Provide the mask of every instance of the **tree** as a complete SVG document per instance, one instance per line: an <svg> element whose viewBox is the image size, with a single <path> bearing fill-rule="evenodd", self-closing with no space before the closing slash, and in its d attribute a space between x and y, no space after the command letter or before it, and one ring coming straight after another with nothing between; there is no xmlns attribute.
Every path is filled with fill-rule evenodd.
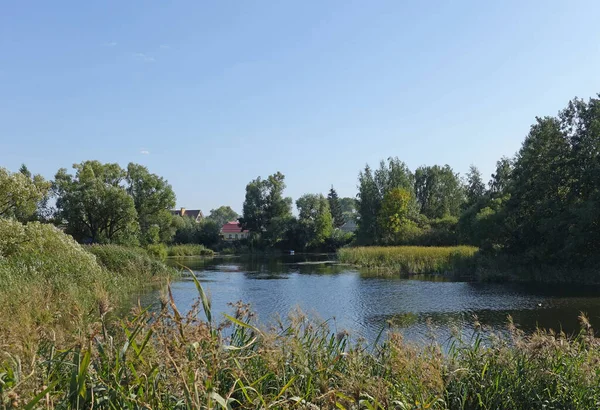
<svg viewBox="0 0 600 410"><path fill-rule="evenodd" d="M146 167L138 164L130 163L128 165L125 180L127 187L126 191L133 199L138 218L142 242L146 243L169 242L174 234L172 227L172 216L169 210L175 206L175 195L170 184L163 178L155 174L151 174Z"/></svg>
<svg viewBox="0 0 600 410"><path fill-rule="evenodd" d="M238 220L243 229L249 230L252 235L260 235L264 244L269 247L273 247L283 239L287 228L287 224L291 218L291 208L292 200L283 196L285 185L284 181L285 177L282 173L278 172L263 180L259 177L249 183L246 187L246 194L243 209L243 216Z"/></svg>
<svg viewBox="0 0 600 410"><path fill-rule="evenodd" d="M339 201L345 221L354 220L356 215L356 198L344 197L339 199Z"/></svg>
<svg viewBox="0 0 600 410"><path fill-rule="evenodd" d="M213 221L220 227L221 227L227 223L233 221L237 221L239 215L229 206L222 206L218 208L211 210L209 215L206 219Z"/></svg>
<svg viewBox="0 0 600 410"><path fill-rule="evenodd" d="M421 213L431 219L438 218L442 218L446 216L458 216L461 208L464 202L464 191L458 174L455 174L450 166L446 165L442 167L435 165L433 166L423 166L418 168L415 172L415 187L416 199L419 205Z"/></svg>
<svg viewBox="0 0 600 410"><path fill-rule="evenodd" d="M377 223L383 239L385 243L393 243L399 240L401 236L413 235L418 228L411 218L411 204L413 200L411 192L403 188L394 188L385 194L378 216Z"/></svg>
<svg viewBox="0 0 600 410"><path fill-rule="evenodd" d="M103 164L97 161L86 161L79 164L72 165L76 172L74 176L67 173L66 169L60 169L55 176L55 188L57 196L57 211L59 218L67 225L66 230L80 241L87 240L94 242L114 242L120 240L131 240L138 229L137 216L134 200L127 192L123 184L127 173L117 164Z"/></svg>
<svg viewBox="0 0 600 410"><path fill-rule="evenodd" d="M474 204L482 199L486 193L486 187L479 170L475 165L471 165L467 174L466 197L467 201L466 205L470 206Z"/></svg>
<svg viewBox="0 0 600 410"><path fill-rule="evenodd" d="M372 244L377 242L380 238L380 233L378 230L377 220L382 201L386 193L395 188L402 188L412 193L414 189L414 176L405 163L396 158L389 157L387 163L381 160L379 168L374 173L368 165L359 174L359 183L356 204L357 216L356 220L358 225L357 238L360 243L367 244ZM410 204L410 208L416 208L416 202Z"/></svg>
<svg viewBox="0 0 600 410"><path fill-rule="evenodd" d="M332 186L327 197L332 218L333 218L333 224L335 228L340 228L345 224L346 220L344 216L341 204L336 191Z"/></svg>
<svg viewBox="0 0 600 410"><path fill-rule="evenodd" d="M47 197L51 184L39 175L32 176L24 164L18 173L11 173L7 170L0 167L0 218L13 218L18 220L24 222L34 219L38 210L38 205Z"/></svg>
<svg viewBox="0 0 600 410"><path fill-rule="evenodd" d="M496 164L496 171L492 174L492 178L489 182L489 189L492 196L501 196L507 192L511 179L512 172L513 166L513 162L510 158L506 157L502 157Z"/></svg>
<svg viewBox="0 0 600 410"><path fill-rule="evenodd" d="M313 248L317 248L322 245L326 239L330 237L333 231L333 219L330 210L328 201L323 195L309 194L305 194L295 202L299 212L298 223L304 232L303 236L306 241L306 246Z"/></svg>

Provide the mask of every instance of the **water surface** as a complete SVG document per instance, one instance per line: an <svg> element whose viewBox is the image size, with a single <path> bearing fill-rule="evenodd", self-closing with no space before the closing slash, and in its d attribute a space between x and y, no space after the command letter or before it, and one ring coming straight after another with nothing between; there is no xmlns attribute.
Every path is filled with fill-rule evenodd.
<svg viewBox="0 0 600 410"><path fill-rule="evenodd" d="M194 271L212 300L213 317L220 319L223 312L232 313L230 302L242 301L249 304L261 323L273 322L276 317L284 318L296 308L322 319L329 319L333 330L348 330L355 338L362 337L372 342L383 328L401 331L407 340L422 342L433 336L443 343L455 328L466 334L471 334L475 319L490 331L505 331L509 314L520 329L531 331L537 326L573 333L579 329L577 317L582 312L586 312L593 325L600 325L600 290L592 287L575 288L534 285L475 283L444 280L439 277L423 277L407 279L378 277L372 273L322 261L332 260L331 255L296 255L273 258L222 257L210 259L191 259L179 260ZM180 310L188 310L197 298L197 292L192 280L185 277L172 284L173 295ZM158 290L144 296L142 303L155 303L159 297Z"/></svg>

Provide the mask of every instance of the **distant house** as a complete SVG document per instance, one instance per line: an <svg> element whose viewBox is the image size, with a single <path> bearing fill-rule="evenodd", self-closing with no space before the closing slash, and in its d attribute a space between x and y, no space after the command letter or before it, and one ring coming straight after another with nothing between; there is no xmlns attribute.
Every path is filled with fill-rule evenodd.
<svg viewBox="0 0 600 410"><path fill-rule="evenodd" d="M357 225L355 221L353 220L349 220L343 224L340 228L342 231L347 233L351 232L355 232L357 228Z"/></svg>
<svg viewBox="0 0 600 410"><path fill-rule="evenodd" d="M249 234L249 230L243 230L238 221L232 221L225 224L221 229L221 234L222 238L226 241L233 241L247 238Z"/></svg>
<svg viewBox="0 0 600 410"><path fill-rule="evenodd" d="M182 207L180 210L172 210L170 211L173 216L177 216L186 217L192 218L196 223L198 223L204 218L203 214L201 210L186 210L188 209Z"/></svg>

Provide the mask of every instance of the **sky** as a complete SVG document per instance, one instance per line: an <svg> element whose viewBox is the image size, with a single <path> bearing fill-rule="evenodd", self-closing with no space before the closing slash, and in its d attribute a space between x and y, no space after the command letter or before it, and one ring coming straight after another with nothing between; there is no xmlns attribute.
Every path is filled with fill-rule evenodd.
<svg viewBox="0 0 600 410"><path fill-rule="evenodd" d="M0 166L16 171L23 162L33 171L51 179L59 168L92 159L124 165L133 161L168 179L177 195L177 206L207 211L226 204L241 212L247 182L280 171L286 176L286 195L296 199L304 193L326 193L332 184L341 196L355 196L359 169L396 155L413 170L420 165L448 164L464 176L470 164L478 166L487 181L499 157L515 155L536 116L555 115L574 97L590 98L600 92L600 1L580 1L362 1L99 1L55 1L2 2L0 17Z"/></svg>

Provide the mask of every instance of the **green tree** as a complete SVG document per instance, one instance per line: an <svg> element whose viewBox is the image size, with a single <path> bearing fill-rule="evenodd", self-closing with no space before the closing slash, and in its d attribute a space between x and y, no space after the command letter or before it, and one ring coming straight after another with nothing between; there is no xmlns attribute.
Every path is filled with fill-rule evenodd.
<svg viewBox="0 0 600 410"><path fill-rule="evenodd" d="M108 242L131 241L138 230L137 215L133 198L128 194L123 183L127 173L117 164L103 164L97 161L86 161L79 164L73 165L75 175L68 174L66 169L60 169L55 177L55 188L57 196L56 206L59 219L65 223L67 232L80 241L87 240L94 242Z"/></svg>
<svg viewBox="0 0 600 410"><path fill-rule="evenodd" d="M229 206L222 206L218 208L211 210L209 216L206 218L213 221L220 227L221 227L225 224L232 221L236 221L240 216Z"/></svg>
<svg viewBox="0 0 600 410"><path fill-rule="evenodd" d="M341 203L335 190L332 185L327 198L329 203L330 212L333 219L333 223L335 228L340 228L345 224L346 220L344 216Z"/></svg>
<svg viewBox="0 0 600 410"><path fill-rule="evenodd" d="M345 221L354 221L356 216L356 198L344 197L339 199L340 204Z"/></svg>
<svg viewBox="0 0 600 410"><path fill-rule="evenodd" d="M292 202L291 198L284 197L283 192L285 188L284 177L282 173L278 172L263 180L259 177L249 183L246 187L246 194L243 209L243 216L238 220L243 229L249 230L251 234L256 236L260 235L264 245L268 247L274 247L284 238L288 223L292 217L291 212L291 206Z"/></svg>
<svg viewBox="0 0 600 410"><path fill-rule="evenodd" d="M461 208L465 200L463 187L460 181L459 175L454 173L451 167L447 165L443 167L436 165L432 166L423 166L418 168L415 172L415 188L416 198L420 208L420 212L428 218L432 219L441 218L448 216L459 216Z"/></svg>
<svg viewBox="0 0 600 410"><path fill-rule="evenodd" d="M170 184L163 178L155 174L150 173L146 167L138 164L130 163L128 165L125 180L127 187L127 192L133 199L138 218L141 241L147 244L161 242L170 242L174 233L172 226L172 216L169 210L175 206L175 195Z"/></svg>
<svg viewBox="0 0 600 410"><path fill-rule="evenodd" d="M23 222L29 221L36 218L39 206L48 195L51 184L39 175L32 176L28 169L23 165L20 172L12 173L5 169L0 167L0 218L13 218Z"/></svg>
<svg viewBox="0 0 600 410"><path fill-rule="evenodd" d="M479 170L475 165L471 165L467 174L466 197L467 202L466 205L470 206L476 203L482 199L486 193L486 187Z"/></svg>
<svg viewBox="0 0 600 410"><path fill-rule="evenodd" d="M404 188L394 188L385 194L377 220L378 225L382 238L385 243L394 243L407 237L414 235L416 230L418 229L415 223L411 218L411 205L413 202L412 192Z"/></svg>
<svg viewBox="0 0 600 410"><path fill-rule="evenodd" d="M306 246L313 248L317 248L323 245L326 239L330 237L333 231L333 218L330 211L329 202L323 195L318 194L305 194L296 201L296 205L299 211L298 222L304 233L303 237L306 239Z"/></svg>

